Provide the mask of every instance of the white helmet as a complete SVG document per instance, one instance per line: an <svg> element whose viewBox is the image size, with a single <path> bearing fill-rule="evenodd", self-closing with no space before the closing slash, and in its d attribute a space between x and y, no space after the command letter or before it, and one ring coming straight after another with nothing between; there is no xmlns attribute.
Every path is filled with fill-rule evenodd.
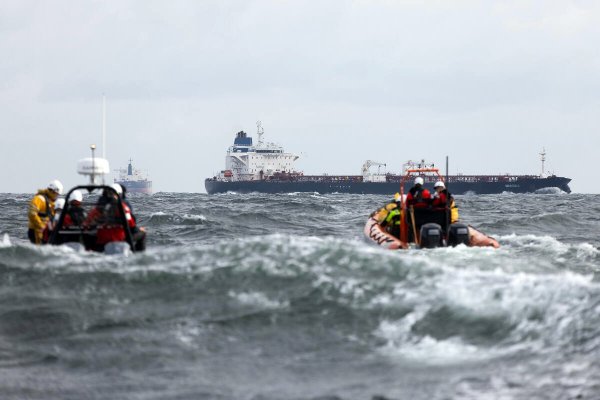
<svg viewBox="0 0 600 400"><path fill-rule="evenodd" d="M434 186L434 188L440 187L445 188L444 182L440 181L437 181Z"/></svg>
<svg viewBox="0 0 600 400"><path fill-rule="evenodd" d="M74 191L73 191L69 197L70 202L73 201L83 202L83 196L81 192L82 191L76 190Z"/></svg>
<svg viewBox="0 0 600 400"><path fill-rule="evenodd" d="M65 202L64 198L58 198L55 202L54 209L57 210L62 210L64 207Z"/></svg>
<svg viewBox="0 0 600 400"><path fill-rule="evenodd" d="M118 193L116 194L122 195L123 191L121 184L115 183L110 186Z"/></svg>
<svg viewBox="0 0 600 400"><path fill-rule="evenodd" d="M424 183L424 181L422 177L416 177L414 181L414 184L417 185L423 185Z"/></svg>
<svg viewBox="0 0 600 400"><path fill-rule="evenodd" d="M63 187L62 183L58 180L53 180L48 184L47 188L59 194L62 194L63 188Z"/></svg>

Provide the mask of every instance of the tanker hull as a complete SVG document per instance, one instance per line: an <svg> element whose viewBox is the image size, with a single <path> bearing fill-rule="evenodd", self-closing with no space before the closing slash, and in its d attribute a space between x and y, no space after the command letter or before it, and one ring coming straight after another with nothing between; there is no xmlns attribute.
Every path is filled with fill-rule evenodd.
<svg viewBox="0 0 600 400"><path fill-rule="evenodd" d="M299 181L267 180L243 181L225 181L214 179L206 179L204 184L208 194L229 192L244 193L256 192L261 193L284 193L303 192L334 193L367 194L393 194L400 191L400 182L362 182L357 180L339 181L331 181L329 176L327 180L305 180ZM511 182L453 182L449 179L448 190L452 193L457 195L470 193L485 194L498 194L506 192L517 193L532 193L544 189L557 188L566 193L570 193L569 178L557 177L550 177L546 178L533 178L521 179ZM407 193L413 182L407 182L404 186L404 192ZM433 182L427 182L424 186L433 191Z"/></svg>

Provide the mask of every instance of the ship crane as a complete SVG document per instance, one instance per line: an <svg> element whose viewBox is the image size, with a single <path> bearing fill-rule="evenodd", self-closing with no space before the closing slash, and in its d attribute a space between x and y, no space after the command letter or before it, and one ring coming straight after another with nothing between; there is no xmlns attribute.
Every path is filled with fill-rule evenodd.
<svg viewBox="0 0 600 400"><path fill-rule="evenodd" d="M376 161L366 160L362 167L362 171L363 181L367 182L368 180L373 182L378 181L385 181L385 176L382 175L380 170L382 166L385 167L386 165L385 163L381 163ZM371 174L369 170L373 166L378 166L377 174Z"/></svg>
<svg viewBox="0 0 600 400"><path fill-rule="evenodd" d="M362 167L362 172L363 176L368 175L369 175L369 171L370 167L374 166L378 166L378 174L380 174L380 169L383 165L384 168L386 165L385 163L381 163L374 161L370 160L366 160Z"/></svg>

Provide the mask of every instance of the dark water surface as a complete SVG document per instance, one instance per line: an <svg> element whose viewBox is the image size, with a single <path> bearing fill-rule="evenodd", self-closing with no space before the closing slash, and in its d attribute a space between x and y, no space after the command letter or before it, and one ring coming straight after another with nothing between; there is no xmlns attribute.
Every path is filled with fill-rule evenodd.
<svg viewBox="0 0 600 400"><path fill-rule="evenodd" d="M34 247L25 241L28 194L0 194L0 399L418 399L600 399L600 196L574 194L457 196L462 219L500 240L502 249L461 248L427 250L387 251L371 246L361 233L368 214L388 200L387 196L295 194L287 195L219 195L162 193L131 198L135 212L149 233L148 252L123 257L81 253L59 246Z"/></svg>

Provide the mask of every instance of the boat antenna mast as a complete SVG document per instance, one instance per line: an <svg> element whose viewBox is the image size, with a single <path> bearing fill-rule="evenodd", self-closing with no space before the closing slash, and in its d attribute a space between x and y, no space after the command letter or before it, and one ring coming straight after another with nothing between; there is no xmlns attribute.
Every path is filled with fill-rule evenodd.
<svg viewBox="0 0 600 400"><path fill-rule="evenodd" d="M91 144L89 147L91 151L91 157L80 159L77 164L77 170L78 174L83 175L89 177L91 186L96 184L96 177L102 177L102 184L105 185L105 180L104 176L110 172L110 167L108 161L104 158L96 158L95 152L96 148L96 144Z"/></svg>
<svg viewBox="0 0 600 400"><path fill-rule="evenodd" d="M90 147L92 155L91 159L92 163L91 173L90 177L91 183L93 186L95 183L95 152L96 146L95 144L91 144Z"/></svg>
<svg viewBox="0 0 600 400"><path fill-rule="evenodd" d="M264 131L262 127L262 123L261 121L257 121L256 125L257 125L258 144L258 147L262 147L263 143L262 138L263 133L264 135Z"/></svg>
<svg viewBox="0 0 600 400"><path fill-rule="evenodd" d="M106 109L105 96L103 93L102 117L102 158L106 158Z"/></svg>

